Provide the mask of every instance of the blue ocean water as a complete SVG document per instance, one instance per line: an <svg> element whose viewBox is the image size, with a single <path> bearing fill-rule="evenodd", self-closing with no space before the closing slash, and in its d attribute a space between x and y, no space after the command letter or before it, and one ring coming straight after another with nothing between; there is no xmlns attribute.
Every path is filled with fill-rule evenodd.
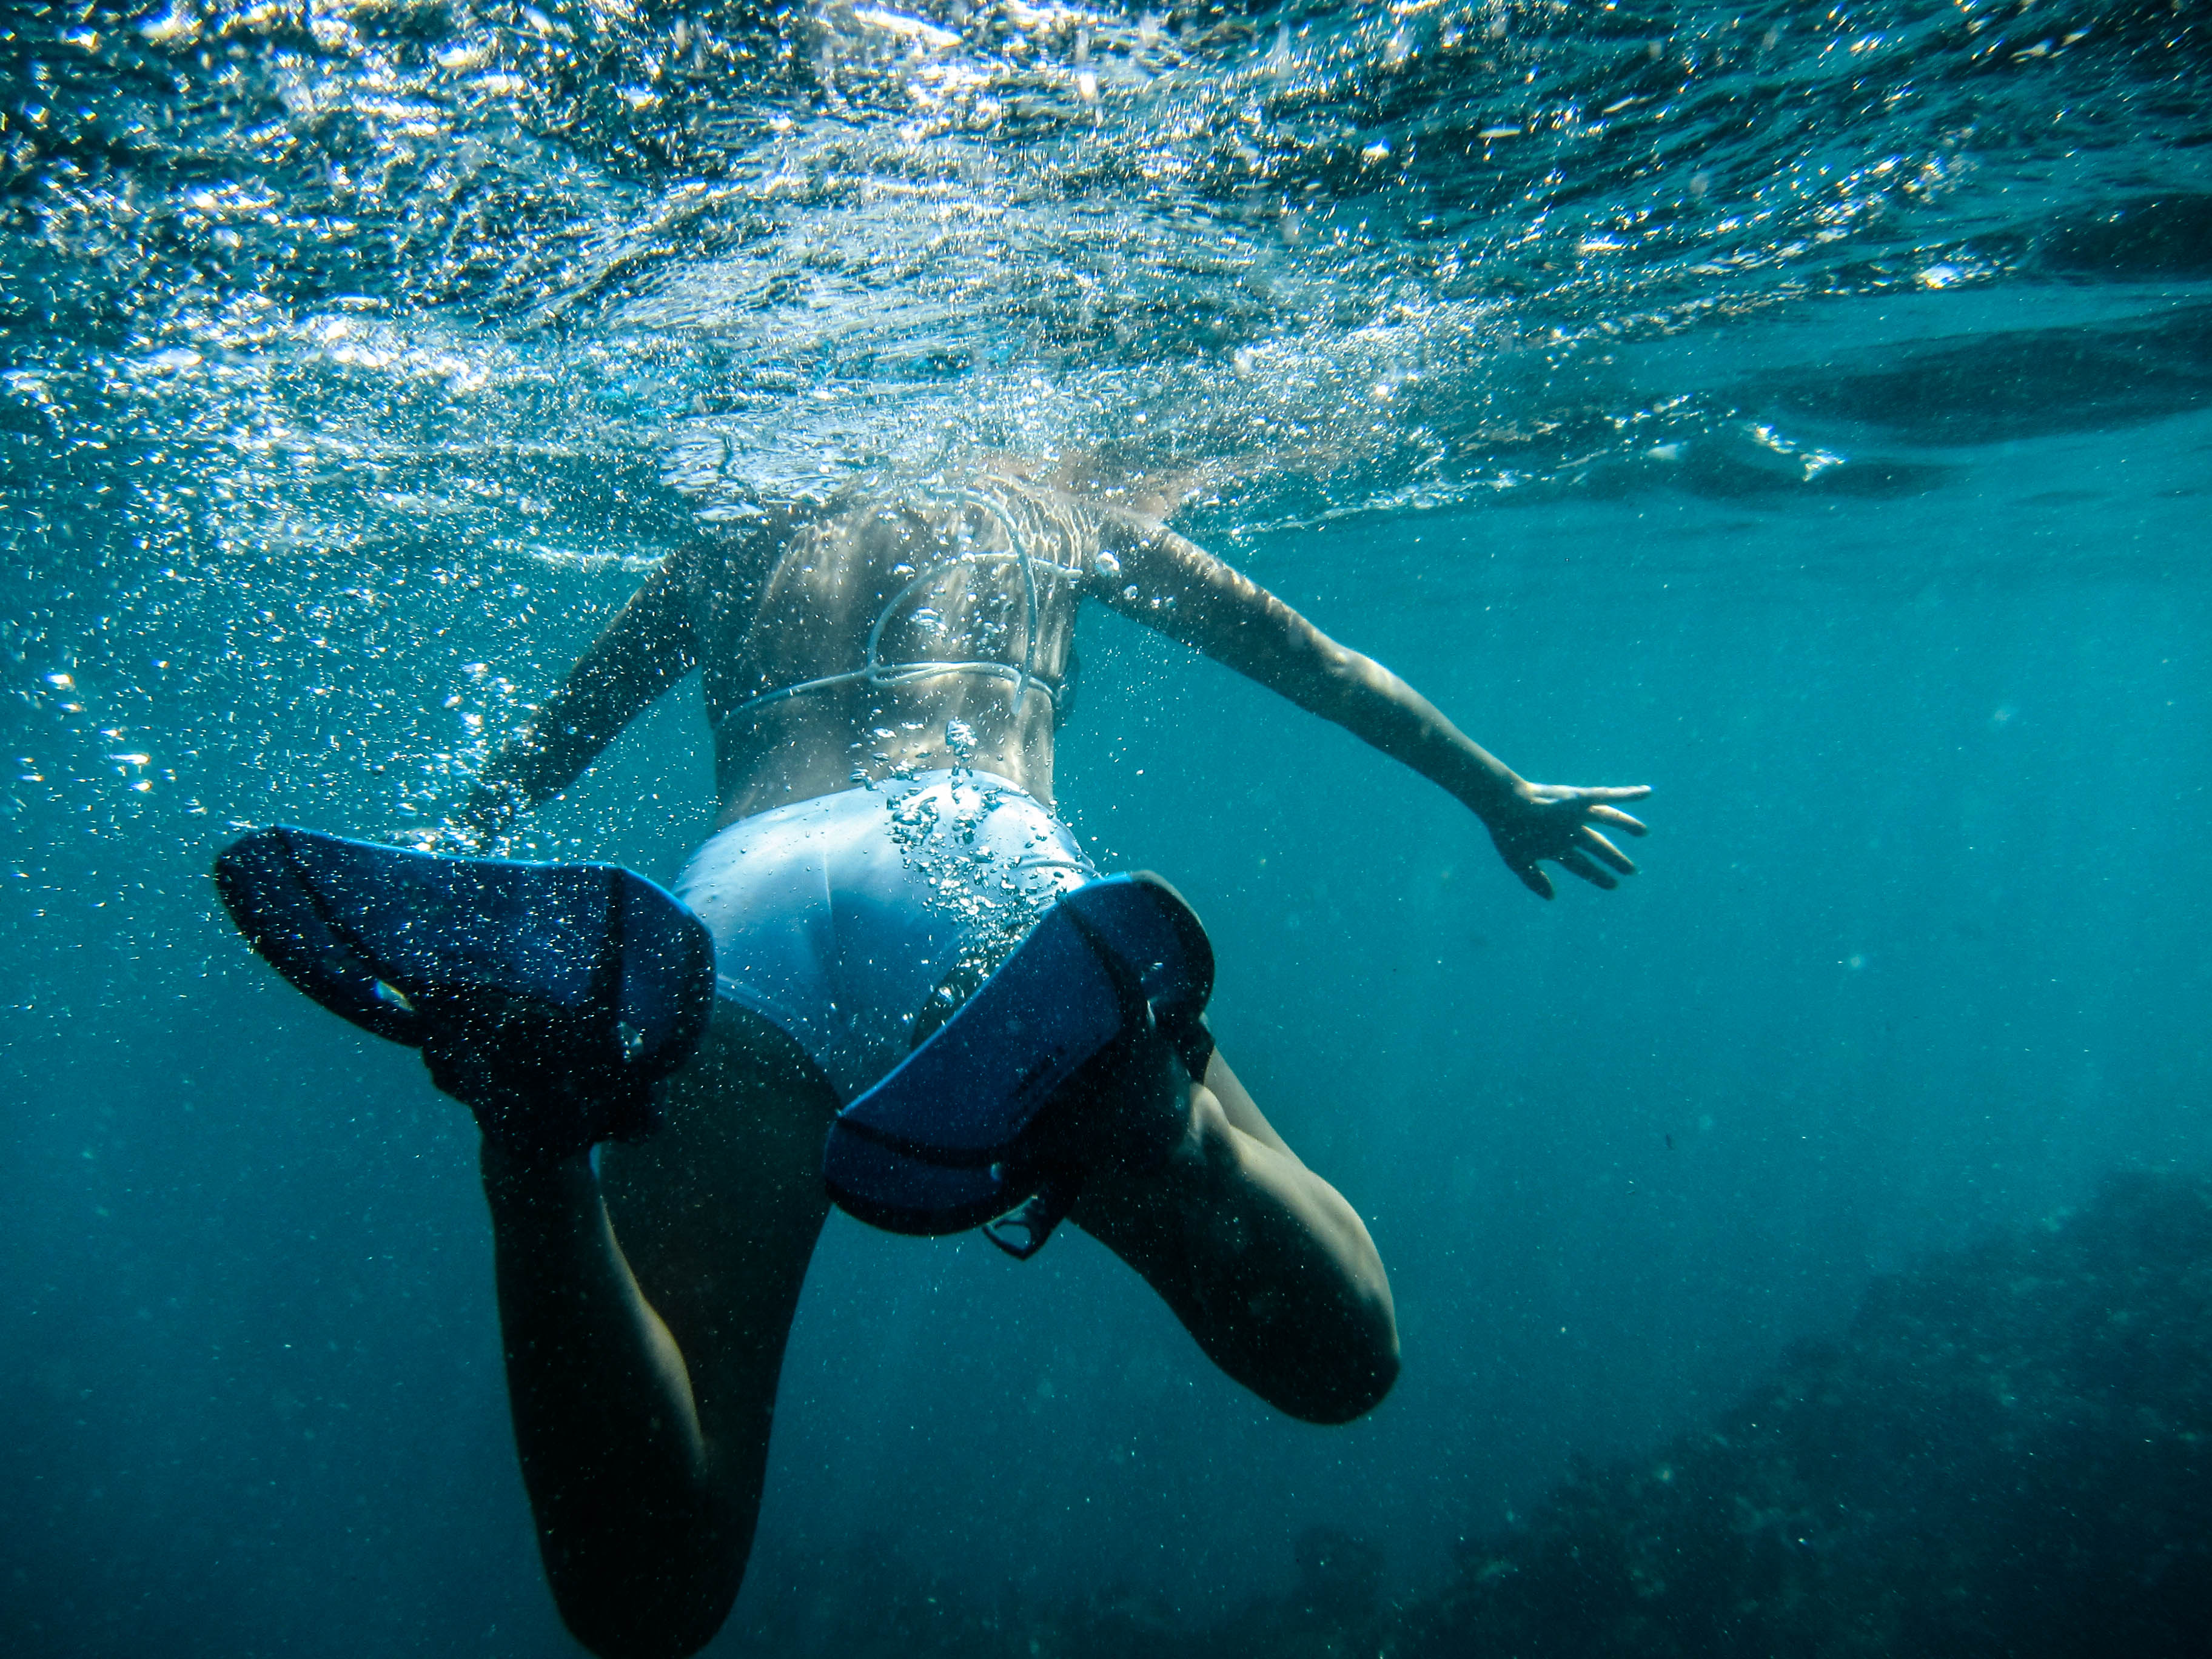
<svg viewBox="0 0 2212 1659"><path fill-rule="evenodd" d="M1415 1606L1541 1504L1573 1456L1632 1454L1716 1419L1802 1339L1835 1337L1877 1277L2084 1206L2110 1172L2212 1165L2205 1086L2206 501L2212 497L2212 21L2200 0L1725 8L1548 4L869 8L331 0L0 9L0 647L5 653L0 1010L12 1192L1 1235L2 1635L25 1655L567 1651L538 1568L508 1431L471 1126L413 1060L324 1016L255 962L220 916L204 871L237 827L278 819L380 836L433 822L662 552L695 529L984 444L1045 454L1114 438L1205 469L1181 526L1411 683L1531 777L1655 785L1641 873L1620 893L1530 900L1451 800L1231 673L1108 616L1085 620L1084 702L1062 742L1062 808L1103 860L1166 871L1206 916L1223 964L1214 1029L1273 1121L1366 1217L1393 1274L1407 1369L1376 1414L1339 1430L1291 1424L1219 1376L1132 1274L1073 1233L1019 1267L976 1241L900 1240L832 1218L787 1357L759 1546L721 1651L969 1650L1076 1602L1194 1631L1303 1585L1331 1537ZM531 846L672 874L711 819L706 731L686 686L534 823Z"/></svg>

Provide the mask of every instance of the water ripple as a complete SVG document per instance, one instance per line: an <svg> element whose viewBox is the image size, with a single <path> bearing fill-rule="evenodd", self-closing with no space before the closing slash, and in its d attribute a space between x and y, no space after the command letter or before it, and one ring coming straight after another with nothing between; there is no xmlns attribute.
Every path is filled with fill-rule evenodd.
<svg viewBox="0 0 2212 1659"><path fill-rule="evenodd" d="M282 450L287 488L311 480L330 535L386 538L361 469L408 474L499 453L499 499L557 499L562 540L584 545L617 520L657 536L661 517L619 508L608 492L665 471L712 517L978 443L1052 449L1109 440L1206 460L1224 526L1573 487L1597 464L1737 429L1707 388L1641 386L1622 353L1821 301L2035 282L2203 278L2209 33L2197 8L2122 0L1720 9L1599 3L1182 5L1135 13L1060 5L470 4L391 0L216 6L169 0L159 8L28 6L0 46L0 303L10 493L44 501L131 442L252 468Z"/></svg>

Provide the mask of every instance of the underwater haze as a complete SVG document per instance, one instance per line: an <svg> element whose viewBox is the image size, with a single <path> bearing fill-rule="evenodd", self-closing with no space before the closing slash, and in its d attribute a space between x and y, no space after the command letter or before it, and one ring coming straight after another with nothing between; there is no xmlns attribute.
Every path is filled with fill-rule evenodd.
<svg viewBox="0 0 2212 1659"><path fill-rule="evenodd" d="M561 1654L508 1426L473 1125L416 1060L316 1009L247 951L206 877L220 845L272 820L395 841L435 824L660 556L696 532L994 448L1048 459L1102 444L1199 479L1176 526L1408 681L1525 776L1656 787L1624 890L1531 899L1451 799L1229 672L1109 614L1085 615L1082 700L1060 742L1059 807L1103 865L1164 872L1206 918L1221 965L1212 1026L1269 1118L1365 1217L1393 1277L1405 1370L1375 1413L1341 1429L1292 1423L1226 1380L1129 1270L1073 1228L1025 1264L981 1241L899 1239L832 1215L787 1356L759 1542L720 1653L1133 1652L1217 1632L1211 1652L1728 1652L1690 1622L1568 1626L1579 1589L1476 1616L1492 1583L1542 1585L1542 1550L1660 1499L1650 1480L1589 1472L1718 1433L1741 1458L1665 1454L1720 1513L1764 1513L1744 1412L1810 1377L1878 1418L1939 1369L1974 1400L2088 1400L2079 1422L2174 1449L2150 1468L2020 1431L2005 1455L2094 1464L2096 1490L1997 1480L1962 1407L1849 1443L1936 1491L1988 1490L1945 1537L2084 1541L2039 1650L2086 1652L2118 1583L2212 1620L2211 1518L2194 1474L2212 1372L2209 929L2212 755L2212 6L2204 0L1877 0L1830 9L1520 0L1166 6L323 0L0 4L0 1060L12 1193L0 1231L0 1647L34 1656ZM618 860L666 881L712 824L712 757L696 684L685 684L526 830L525 854ZM1742 1652L2025 1651L1996 1624L1871 1637L1841 1600ZM2098 1370L2075 1328L2108 1302L2167 1358Z"/></svg>

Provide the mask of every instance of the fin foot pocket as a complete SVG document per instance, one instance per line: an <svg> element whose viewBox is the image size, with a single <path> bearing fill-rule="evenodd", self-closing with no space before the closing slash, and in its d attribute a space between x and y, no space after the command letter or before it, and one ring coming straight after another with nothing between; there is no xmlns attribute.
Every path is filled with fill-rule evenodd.
<svg viewBox="0 0 2212 1659"><path fill-rule="evenodd" d="M1212 989L1213 957L1202 926L1172 886L1142 872L1091 882L1065 894L990 976L890 1073L847 1107L832 1124L824 1153L824 1180L835 1201L860 1219L892 1231L932 1236L988 1223L993 1241L1020 1257L1033 1254L1073 1203L1086 1172L1108 1161L1141 1169L1164 1158L1185 1131L1188 1097L1168 1057L1179 1055L1192 1080L1202 1077L1212 1043L1200 1017Z"/></svg>
<svg viewBox="0 0 2212 1659"><path fill-rule="evenodd" d="M689 1058L703 1035L714 998L713 945L702 923L663 889L619 866L546 864L434 855L277 825L244 836L216 858L214 876L227 908L253 947L296 987L331 1011L381 1037L422 1048L434 1083L471 1106L488 1137L532 1162L569 1155L604 1139L638 1139L658 1124L652 1085Z"/></svg>

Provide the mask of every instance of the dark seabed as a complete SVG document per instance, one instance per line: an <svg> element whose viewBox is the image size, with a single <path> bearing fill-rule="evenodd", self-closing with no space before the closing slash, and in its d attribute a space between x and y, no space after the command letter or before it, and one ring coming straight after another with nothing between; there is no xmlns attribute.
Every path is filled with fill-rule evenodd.
<svg viewBox="0 0 2212 1659"><path fill-rule="evenodd" d="M1412 683L1528 776L1656 786L1632 883L1531 901L1449 799L1224 670L1104 614L1084 623L1084 702L1063 739L1060 805L1103 861L1166 871L1206 917L1222 962L1213 1026L1278 1127L1367 1218L1394 1277L1407 1364L1391 1398L1347 1429L1290 1423L1224 1380L1127 1270L1072 1230L1031 1263L831 1219L789 1351L759 1547L720 1653L2037 1654L2181 1653L2206 1626L2212 1129L2206 778L2212 774L2212 13L2203 0L1715 7L1444 3L1164 10L362 0L0 6L0 1052L12 1193L0 1231L1 1647L26 1657L573 1652L543 1584L507 1425L472 1127L414 1060L318 1012L250 956L215 905L208 860L241 826L281 820L388 838L434 822L665 550L708 524L988 445L1049 453L1109 438L1212 468L1178 525ZM672 874L710 822L709 754L696 686L681 688L532 826L529 848Z"/></svg>
<svg viewBox="0 0 2212 1659"><path fill-rule="evenodd" d="M955 1578L903 1563L894 1615L840 1594L841 1577L879 1571L887 1540L869 1535L822 1571L812 1598L754 1632L767 1651L954 1655L1186 1655L1620 1656L2199 1653L2212 1589L2212 1444L2200 1426L2212 1410L2212 1189L2203 1180L2139 1175L2111 1180L2083 1210L1875 1280L1839 1340L1793 1345L1778 1370L1709 1425L1601 1468L1584 1458L1523 1520L1455 1546L1455 1566L1439 1592L1391 1595L1382 1551L1344 1528L1316 1524L1297 1539L1295 1583L1193 1632L1158 1600L1118 1589L1037 1604L978 1596Z"/></svg>

